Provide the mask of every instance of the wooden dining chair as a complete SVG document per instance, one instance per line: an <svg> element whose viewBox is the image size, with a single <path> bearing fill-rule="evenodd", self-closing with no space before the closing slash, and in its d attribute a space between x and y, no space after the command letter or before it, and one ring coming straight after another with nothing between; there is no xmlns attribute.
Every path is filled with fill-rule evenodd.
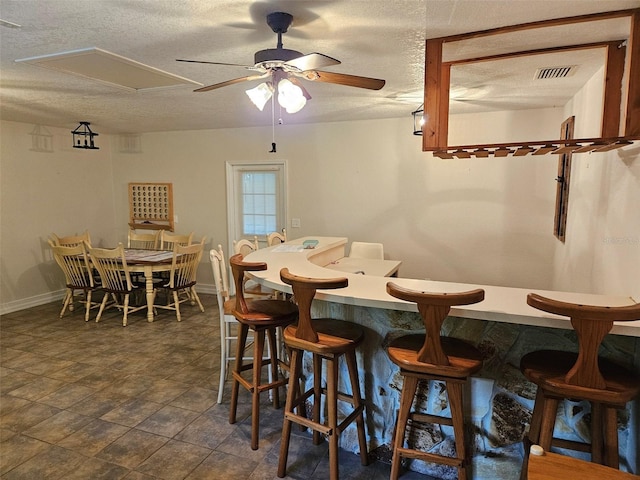
<svg viewBox="0 0 640 480"><path fill-rule="evenodd" d="M73 310L74 296L75 291L80 290L84 293L85 313L85 321L88 321L91 309L100 307L100 303L92 302L92 292L101 288L100 284L95 282L93 277L92 270L84 243L81 242L74 246L52 246L52 251L56 262L64 273L67 290L64 299L62 309L60 313L60 318L62 318L67 308L71 311Z"/></svg>
<svg viewBox="0 0 640 480"><path fill-rule="evenodd" d="M192 232L188 234L177 234L170 232L166 230L161 230L160 237L160 249L165 250L173 250L174 244L178 244L184 246L191 245L194 233Z"/></svg>
<svg viewBox="0 0 640 480"><path fill-rule="evenodd" d="M131 279L131 275L126 260L123 246L121 242L115 249L91 248L88 249L92 265L96 268L100 276L102 284L102 288L106 293L100 306L100 309L96 318L96 322L100 321L103 312L107 306L114 306L122 310L123 314L122 326L127 326L128 318L128 314L147 308L146 304L139 306L134 306L130 305L130 296L138 287L134 285ZM108 298L113 298L113 302L108 304Z"/></svg>
<svg viewBox="0 0 640 480"><path fill-rule="evenodd" d="M181 322L180 304L189 301L193 304L197 303L201 311L204 312L204 308L195 289L197 272L198 267L202 256L205 238L203 238L200 243L185 246L178 244L174 244L171 270L169 272L169 277L168 282L157 286L154 290L154 300L158 290L164 289L171 294L172 301L170 300L164 305L154 303L154 308L166 309L175 311L178 322ZM180 292L185 292L187 296L180 298Z"/></svg>
<svg viewBox="0 0 640 480"><path fill-rule="evenodd" d="M61 237L57 236L54 232L50 234L50 239L49 243L53 246L75 246L83 242L87 247L91 247L91 241L89 231L85 229L85 232L81 234L77 235L72 235Z"/></svg>
<svg viewBox="0 0 640 480"><path fill-rule="evenodd" d="M136 249L158 249L160 242L160 232L162 231L158 231L147 233L139 233L134 230L129 230L127 240L127 248Z"/></svg>

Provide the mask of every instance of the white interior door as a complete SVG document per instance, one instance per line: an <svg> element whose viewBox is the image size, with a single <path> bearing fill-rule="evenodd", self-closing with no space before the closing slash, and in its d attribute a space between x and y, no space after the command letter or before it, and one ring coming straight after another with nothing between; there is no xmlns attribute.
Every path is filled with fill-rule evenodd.
<svg viewBox="0 0 640 480"><path fill-rule="evenodd" d="M256 235L261 247L266 246L266 238L269 233L282 230L286 225L286 166L285 162L267 163L238 163L226 162L228 222L229 242L226 250L232 255L233 241L243 238L252 240Z"/></svg>

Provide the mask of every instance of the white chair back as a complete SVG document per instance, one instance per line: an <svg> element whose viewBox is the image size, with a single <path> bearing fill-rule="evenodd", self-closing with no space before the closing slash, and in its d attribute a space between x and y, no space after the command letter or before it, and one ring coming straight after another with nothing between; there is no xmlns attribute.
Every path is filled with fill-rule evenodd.
<svg viewBox="0 0 640 480"><path fill-rule="evenodd" d="M210 249L210 258L212 266L218 306L221 346L221 360L218 396L217 397L217 403L222 403L225 381L230 362L236 360L231 349L231 343L238 338L231 333L231 325L235 323L236 319L231 313L233 299L230 295L229 290L229 280L225 258L221 245L218 245L218 249Z"/></svg>
<svg viewBox="0 0 640 480"><path fill-rule="evenodd" d="M244 257L250 253L259 249L259 246L257 236L254 236L253 242L247 239L234 240L233 244L234 254L242 254Z"/></svg>
<svg viewBox="0 0 640 480"><path fill-rule="evenodd" d="M273 232L268 235L267 238L267 242L268 246L271 246L286 242L287 240L286 233L286 229L282 229L282 233L277 232Z"/></svg>
<svg viewBox="0 0 640 480"><path fill-rule="evenodd" d="M381 243L358 242L354 241L351 245L349 257L355 258L378 259L384 259L384 253L383 244Z"/></svg>

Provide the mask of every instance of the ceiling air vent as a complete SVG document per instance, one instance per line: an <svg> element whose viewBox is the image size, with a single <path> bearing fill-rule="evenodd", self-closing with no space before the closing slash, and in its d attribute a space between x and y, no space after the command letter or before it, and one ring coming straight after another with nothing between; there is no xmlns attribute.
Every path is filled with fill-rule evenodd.
<svg viewBox="0 0 640 480"><path fill-rule="evenodd" d="M576 69L576 65L566 66L544 67L538 69L534 75L534 79L549 79L564 78L570 76L574 73Z"/></svg>

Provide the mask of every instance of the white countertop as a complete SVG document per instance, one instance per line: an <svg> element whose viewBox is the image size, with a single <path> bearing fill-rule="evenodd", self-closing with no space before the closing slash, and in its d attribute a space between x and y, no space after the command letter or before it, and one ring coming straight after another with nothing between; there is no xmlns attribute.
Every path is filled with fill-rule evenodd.
<svg viewBox="0 0 640 480"><path fill-rule="evenodd" d="M269 269L251 274L261 284L274 289L291 293L291 288L280 280L279 271L286 266L293 274L315 278L347 277L350 285L343 289L317 291L316 298L331 302L375 308L405 311L417 311L417 305L394 298L386 292L386 283L391 281L411 289L433 292L458 292L481 288L485 290L485 300L477 304L451 308L451 316L501 322L569 329L571 325L568 319L534 309L526 303L527 294L533 292L551 298L569 302L591 305L623 306L635 303L630 296L588 294L458 283L364 275L332 270L324 266L344 257L347 239L343 237L306 237L283 243L290 246L289 251L274 251L278 246L260 249L246 256L246 262L266 262ZM611 333L623 335L640 337L640 320L636 321L615 323ZM302 241L314 239L320 241L314 249L301 249Z"/></svg>

